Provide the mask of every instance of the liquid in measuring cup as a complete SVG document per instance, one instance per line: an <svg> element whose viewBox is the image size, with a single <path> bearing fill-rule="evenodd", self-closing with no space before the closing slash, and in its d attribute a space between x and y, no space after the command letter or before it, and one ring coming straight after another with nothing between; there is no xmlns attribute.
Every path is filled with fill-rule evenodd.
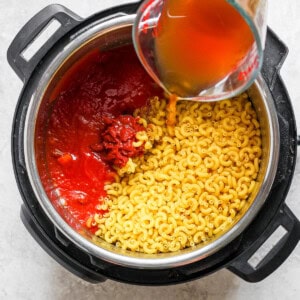
<svg viewBox="0 0 300 300"><path fill-rule="evenodd" d="M229 74L236 70L243 61L253 46L255 41L253 34L249 26L245 20L237 10L225 0L165 0L162 9L156 28L154 46L156 66L160 78L169 92L181 97L187 97L191 94L197 94L212 87L225 78Z"/></svg>

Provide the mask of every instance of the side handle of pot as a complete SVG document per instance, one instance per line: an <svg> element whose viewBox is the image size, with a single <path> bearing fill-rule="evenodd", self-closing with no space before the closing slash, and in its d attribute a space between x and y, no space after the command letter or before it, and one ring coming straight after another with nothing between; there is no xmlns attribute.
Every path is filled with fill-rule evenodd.
<svg viewBox="0 0 300 300"><path fill-rule="evenodd" d="M281 68L287 56L289 51L287 47L274 32L271 28L268 28L266 42L264 52L264 57L263 66L261 72L266 82L269 87L270 91L273 91Z"/></svg>
<svg viewBox="0 0 300 300"><path fill-rule="evenodd" d="M286 205L284 203L282 207L278 212L275 218L270 223L258 240L254 243L233 261L228 268L231 271L243 279L249 282L257 282L262 280L268 276L278 268L289 256L296 246L300 239L300 222ZM277 243L254 268L249 261L257 252L260 248L272 235L281 225L286 231L286 232Z"/></svg>
<svg viewBox="0 0 300 300"><path fill-rule="evenodd" d="M82 21L80 17L62 5L54 4L46 7L39 12L27 22L23 28L19 31L9 47L7 53L7 58L10 65L22 81L25 83L39 62L57 41L64 35ZM26 59L24 56L25 51L39 36L50 24L54 19L60 23L58 28L30 58Z"/></svg>
<svg viewBox="0 0 300 300"><path fill-rule="evenodd" d="M106 281L106 278L95 271L87 267L78 260L75 259L67 253L71 253L71 251L65 251L61 244L58 245L56 241L50 237L48 235L43 229L42 227L32 214L28 208L24 205L21 206L20 216L23 223L31 235L46 252L56 261L72 273L80 278L87 281L91 283L98 283Z"/></svg>

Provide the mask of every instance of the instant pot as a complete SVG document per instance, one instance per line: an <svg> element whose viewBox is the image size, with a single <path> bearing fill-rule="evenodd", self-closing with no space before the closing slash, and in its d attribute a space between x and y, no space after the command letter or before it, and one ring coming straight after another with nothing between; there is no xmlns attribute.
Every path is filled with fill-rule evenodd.
<svg viewBox="0 0 300 300"><path fill-rule="evenodd" d="M44 106L47 93L62 77L65 71L81 56L101 44L102 49L117 47L128 42L138 3L112 8L83 19L61 5L50 5L39 12L22 28L9 47L7 55L9 63L24 84L15 112L12 131L12 157L16 180L23 199L21 207L21 219L28 230L36 240L53 258L67 269L81 278L94 283L101 282L108 278L128 283L148 285L161 285L179 283L205 276L222 268L226 268L247 281L256 282L265 278L278 268L292 252L300 238L300 223L285 203L286 197L293 177L297 152L297 137L294 113L288 94L279 74L280 69L288 52L287 48L269 28L268 30L264 57L264 64L260 75L250 92L261 101L256 107L257 112L267 124L263 125L265 137L266 148L264 161L268 162L260 187L255 199L243 216L228 232L208 245L201 246L178 253L171 253L153 257L132 253L119 252L110 245L97 246L71 228L57 212L47 197L35 168L34 145L34 133L38 111ZM30 59L24 59L24 51L52 20L56 20L61 24L58 29ZM260 248L279 227L284 227L285 233L272 249L256 265L251 262Z"/></svg>

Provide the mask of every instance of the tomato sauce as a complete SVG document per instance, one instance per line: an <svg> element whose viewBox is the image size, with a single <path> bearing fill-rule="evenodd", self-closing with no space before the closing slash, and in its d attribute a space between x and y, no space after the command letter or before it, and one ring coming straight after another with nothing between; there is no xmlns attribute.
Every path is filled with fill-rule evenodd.
<svg viewBox="0 0 300 300"><path fill-rule="evenodd" d="M142 154L143 147L134 148L131 143L135 141L135 135L137 131L144 130L143 126L137 123L137 119L131 116L135 109L146 105L149 98L154 95L161 95L162 92L141 66L131 44L103 52L96 50L87 55L70 69L56 87L48 100L47 106L41 108L38 116L36 134L36 158L40 176L46 192L54 205L67 221L75 228L78 223L85 225L89 217L96 213L103 215L104 211L97 209L101 203L101 198L107 196L104 187L105 183L114 181L115 171L113 164L120 167L125 165L129 157L133 157ZM71 213L73 218L66 217L66 212Z"/></svg>

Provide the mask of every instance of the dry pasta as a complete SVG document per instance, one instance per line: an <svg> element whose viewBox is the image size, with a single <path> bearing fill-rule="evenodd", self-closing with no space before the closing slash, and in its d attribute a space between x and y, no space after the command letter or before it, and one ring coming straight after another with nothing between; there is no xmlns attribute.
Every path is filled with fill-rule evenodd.
<svg viewBox="0 0 300 300"><path fill-rule="evenodd" d="M259 169L260 158L262 154L261 146L260 125L246 93L236 98L214 103L199 103L184 101L177 103L176 124L172 130L166 126L166 101L154 97L151 101L149 110L135 110L135 116L140 116L140 122L147 130L137 133L137 147L144 143L146 152L142 157L130 159L125 167L118 170L117 182L106 185L107 197L101 207L108 208L108 213L102 217L95 215L93 221L98 227L95 236L124 249L152 254L156 253L176 251L207 241L230 226L239 212L245 204L250 194L254 190Z"/></svg>

